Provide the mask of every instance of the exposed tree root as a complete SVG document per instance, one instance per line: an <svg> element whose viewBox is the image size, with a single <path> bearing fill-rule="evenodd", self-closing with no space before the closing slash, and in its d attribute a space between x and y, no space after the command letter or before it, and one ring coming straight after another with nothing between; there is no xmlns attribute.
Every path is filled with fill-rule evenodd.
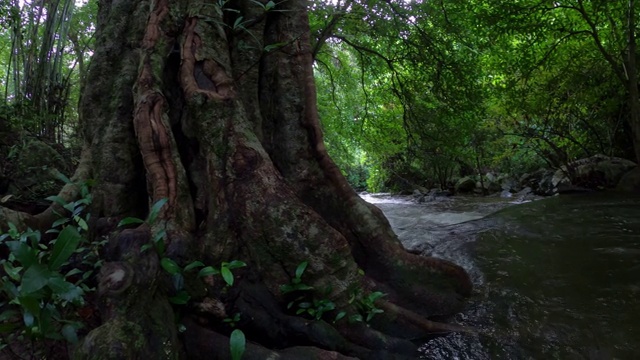
<svg viewBox="0 0 640 360"><path fill-rule="evenodd" d="M161 285L159 257L152 251L141 252L140 248L151 241L151 234L148 226L143 225L135 229L124 230L117 236L110 239L105 263L101 269L98 290L100 297L100 311L102 318L102 325L90 332L75 353L74 359L158 359L161 354L165 358L177 358L180 351L178 344L173 310Z"/></svg>
<svg viewBox="0 0 640 360"><path fill-rule="evenodd" d="M188 358L193 360L230 359L230 353L229 338L216 332L198 325L193 319L185 318L182 323L186 326L186 330L183 335L183 341ZM246 350L242 358L246 360L259 360L270 359L293 360L305 359L314 360L339 360L356 359L342 355L338 352L326 350L310 346L296 346L277 351L266 348L250 341L246 346Z"/></svg>
<svg viewBox="0 0 640 360"><path fill-rule="evenodd" d="M390 316L395 316L423 330L427 334L456 332L473 333L477 332L474 329L454 324L449 324L431 321L416 313L396 305L386 300L379 300L375 303Z"/></svg>
<svg viewBox="0 0 640 360"><path fill-rule="evenodd" d="M88 83L101 83L119 99L102 105L99 113L87 119L98 181L96 217L115 219L124 216L138 216L141 207L165 197L170 201L154 227L166 231L167 250L158 255L174 260L181 266L195 259L218 268L223 261L242 260L249 266L234 273L235 285L224 288L219 277L200 287L202 303L185 309L183 345L189 358L228 358L229 342L221 317L238 312L242 315L238 325L252 342L248 346L245 359L288 358L347 359L346 355L364 359L400 359L416 357L417 346L409 340L430 332L470 330L429 321L426 316L454 313L471 290L471 282L462 268L447 261L413 255L405 251L379 209L359 199L325 151L319 127L312 71L308 21L304 2L278 2L278 11L267 14L264 27L250 37L263 38L264 45L283 44L276 53L258 51L255 59L243 57L240 51L231 62L229 25L236 21L217 8L197 1L177 2L143 0L105 6L101 13L114 36L101 35ZM147 226L113 233L99 284L104 324L90 333L81 345L77 358L179 358L180 352L172 310L167 299L175 290L153 250L141 253L139 248L150 242L151 232ZM297 265L308 262L303 280L316 290L308 296L324 296L341 309L353 310L348 298L375 290L389 294L380 304L386 313L379 315L383 321L405 323L408 330L396 334L388 327L341 321L330 323L288 314L280 286L292 282ZM260 64L254 84L244 84L242 97L235 91L231 73L252 67L256 60ZM98 89L87 91L84 113L90 114L90 99L99 102ZM169 63L166 55L180 48L180 61ZM116 26L126 19L133 24L124 33ZM144 39L140 48L130 49L131 39ZM175 90L180 100L171 99L170 92ZM256 2L236 2L249 8ZM114 72L121 76L117 79L104 75ZM259 102L259 112L248 108ZM250 121L247 112L260 119ZM367 289L366 278L373 279Z"/></svg>
<svg viewBox="0 0 640 360"><path fill-rule="evenodd" d="M13 210L0 206L0 229L6 229L9 222L14 224L20 229L24 229L27 227L44 232L50 228L54 221L60 217L56 214L63 214L65 211L60 204L53 201L49 207L37 215L33 215L23 212ZM80 196L80 187L75 185L91 178L91 153L86 145L82 151L79 163L71 179L72 183L65 184L59 192L57 196L67 203L77 200Z"/></svg>

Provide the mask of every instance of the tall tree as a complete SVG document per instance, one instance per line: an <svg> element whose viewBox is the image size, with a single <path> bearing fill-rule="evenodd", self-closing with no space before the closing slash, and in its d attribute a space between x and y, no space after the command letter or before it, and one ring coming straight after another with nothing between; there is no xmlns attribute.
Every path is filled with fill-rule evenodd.
<svg viewBox="0 0 640 360"><path fill-rule="evenodd" d="M209 2L198 0L101 0L99 8L95 54L89 68L81 105L81 118L86 146L75 180L92 176L95 180L93 210L96 236L110 236L100 279L102 325L89 333L77 351L77 358L178 358L182 350L194 360L229 351L222 320L230 314L241 313L239 325L257 345L247 349L256 358L266 358L267 349L309 345L281 351L289 356L334 351L356 357L388 356L392 353L415 356L416 347L409 340L431 331L456 330L455 326L430 322L426 317L455 313L472 288L465 270L447 261L406 253L379 209L363 201L350 187L325 150L319 124L312 68L312 49L305 1L238 0ZM176 314L168 300L178 290L161 266L174 263L183 266L196 260L212 265L239 259L248 265L233 272L234 284L229 288L213 278L205 284L187 283L192 299ZM334 304L325 317L305 318L287 310L289 300L280 287L301 278L314 290L305 295L310 302ZM334 320L340 309L354 316L375 290L387 294L368 310L383 309L369 326L360 321ZM122 231L115 226L124 216L146 217L151 205L163 199L167 201L157 221ZM51 221L52 210L36 216L12 213L31 226L43 228ZM154 237L160 238L164 248L162 265L156 252L140 250ZM180 343L174 322L176 318L186 329ZM70 185L60 195L69 198L75 194ZM309 263L303 274L298 265Z"/></svg>

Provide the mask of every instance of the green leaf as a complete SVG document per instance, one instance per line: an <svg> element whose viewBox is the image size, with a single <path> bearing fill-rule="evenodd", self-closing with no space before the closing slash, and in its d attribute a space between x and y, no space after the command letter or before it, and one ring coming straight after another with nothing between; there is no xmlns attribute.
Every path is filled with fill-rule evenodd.
<svg viewBox="0 0 640 360"><path fill-rule="evenodd" d="M60 277L53 277L49 279L48 284L49 288L58 296L62 299L69 302L76 302L81 301L84 294L83 290L79 287L67 281Z"/></svg>
<svg viewBox="0 0 640 360"><path fill-rule="evenodd" d="M300 263L296 269L295 274L296 278L301 278L309 262L305 261L301 263Z"/></svg>
<svg viewBox="0 0 640 360"><path fill-rule="evenodd" d="M311 290L315 289L311 286L307 285L303 283L299 283L299 284L294 285L294 290L299 291L303 291Z"/></svg>
<svg viewBox="0 0 640 360"><path fill-rule="evenodd" d="M21 296L17 299L21 307L25 310L32 314L36 314L36 315L40 314L41 309L40 305L40 301L36 297L27 295L28 296Z"/></svg>
<svg viewBox="0 0 640 360"><path fill-rule="evenodd" d="M15 267L9 262L3 262L3 267L5 271L10 278L15 281L20 281L20 271L24 268L20 266L16 267Z"/></svg>
<svg viewBox="0 0 640 360"><path fill-rule="evenodd" d="M336 322L340 320L346 316L346 311L340 311L336 316L334 320L334 322Z"/></svg>
<svg viewBox="0 0 640 360"><path fill-rule="evenodd" d="M239 16L235 21L233 25L233 29L235 29L241 26L243 20L243 16Z"/></svg>
<svg viewBox="0 0 640 360"><path fill-rule="evenodd" d="M369 312L367 316L366 321L367 322L371 321L371 320L375 315L375 313L373 312Z"/></svg>
<svg viewBox="0 0 640 360"><path fill-rule="evenodd" d="M229 269L234 269L242 267L245 267L247 264L245 262L237 260L234 260L229 263L226 263L226 266L225 265L225 263L221 264L224 266L222 267L227 267Z"/></svg>
<svg viewBox="0 0 640 360"><path fill-rule="evenodd" d="M138 218L132 217L127 217L123 219L118 223L117 227L120 227L132 224L140 224L144 223L144 220Z"/></svg>
<svg viewBox="0 0 640 360"><path fill-rule="evenodd" d="M38 264L34 264L26 270L22 278L22 281L20 287L20 293L25 295L32 293L41 289L46 286L52 274L47 268L42 265Z"/></svg>
<svg viewBox="0 0 640 360"><path fill-rule="evenodd" d="M385 296L387 294L377 291L372 293L368 296L369 299L372 303L381 298Z"/></svg>
<svg viewBox="0 0 640 360"><path fill-rule="evenodd" d="M298 307L303 309L307 309L311 307L312 304L308 302L302 302L298 304Z"/></svg>
<svg viewBox="0 0 640 360"><path fill-rule="evenodd" d="M168 198L162 198L155 203L150 210L150 211L149 215L147 219L149 224L154 224L163 206L168 202Z"/></svg>
<svg viewBox="0 0 640 360"><path fill-rule="evenodd" d="M260 2L256 0L249 0L253 3L257 5L263 9L265 9L265 5Z"/></svg>
<svg viewBox="0 0 640 360"><path fill-rule="evenodd" d="M198 274L198 277L203 277L212 275L216 275L220 273L218 270L210 266L208 266L201 269Z"/></svg>
<svg viewBox="0 0 640 360"><path fill-rule="evenodd" d="M184 271L186 272L191 270L195 268L202 267L205 265L201 262L199 261L195 261L185 266Z"/></svg>
<svg viewBox="0 0 640 360"><path fill-rule="evenodd" d="M232 286L234 282L234 277L230 269L226 267L221 267L220 271L223 278L226 283L230 286Z"/></svg>
<svg viewBox="0 0 640 360"><path fill-rule="evenodd" d="M163 256L165 252L165 242L163 241L159 241L155 243L156 245L156 252L157 252L159 256Z"/></svg>
<svg viewBox="0 0 640 360"><path fill-rule="evenodd" d="M275 7L277 5L274 2L270 0L264 7L266 11L268 11Z"/></svg>
<svg viewBox="0 0 640 360"><path fill-rule="evenodd" d="M180 267L174 260L165 257L161 259L161 265L165 271L172 275L180 272Z"/></svg>
<svg viewBox="0 0 640 360"><path fill-rule="evenodd" d="M174 304L181 305L187 304L187 303L190 298L189 294L186 291L182 290L175 296L169 298L169 301Z"/></svg>
<svg viewBox="0 0 640 360"><path fill-rule="evenodd" d="M25 325L27 328L31 328L34 324L35 320L34 315L27 311L26 310L23 314L23 321Z"/></svg>
<svg viewBox="0 0 640 360"><path fill-rule="evenodd" d="M140 251L142 253L149 249L150 248L152 248L152 244L145 244L141 246Z"/></svg>
<svg viewBox="0 0 640 360"><path fill-rule="evenodd" d="M65 278L81 273L83 272L81 270L77 268L73 268L64 275Z"/></svg>
<svg viewBox="0 0 640 360"><path fill-rule="evenodd" d="M9 309L7 309L0 313L0 323L4 323L9 321L14 320L19 316L19 312L15 310Z"/></svg>
<svg viewBox="0 0 640 360"><path fill-rule="evenodd" d="M153 238L153 242L156 243L162 240L166 237L167 234L165 229L161 229L155 234Z"/></svg>
<svg viewBox="0 0 640 360"><path fill-rule="evenodd" d="M50 196L46 198L45 199L56 203L64 207L68 203L64 199L59 196L53 195L55 196Z"/></svg>
<svg viewBox="0 0 640 360"><path fill-rule="evenodd" d="M1 290L10 298L15 298L19 296L19 292L18 289L14 283L9 281L5 281L2 285Z"/></svg>
<svg viewBox="0 0 640 360"><path fill-rule="evenodd" d="M19 326L15 322L19 317L19 312L15 310L9 309L0 313L0 334L7 334L12 332Z"/></svg>
<svg viewBox="0 0 640 360"><path fill-rule="evenodd" d="M245 351L246 343L246 339L244 333L240 329L236 329L231 333L229 343L230 341L230 348L231 356L232 360L241 360L242 356Z"/></svg>
<svg viewBox="0 0 640 360"><path fill-rule="evenodd" d="M75 326L71 324L66 324L62 327L61 332L62 336L70 343L74 344L78 343L77 330L76 326Z"/></svg>
<svg viewBox="0 0 640 360"><path fill-rule="evenodd" d="M184 286L184 278L182 274L180 273L176 273L178 274L173 274L172 279L174 287L177 290L182 290Z"/></svg>
<svg viewBox="0 0 640 360"><path fill-rule="evenodd" d="M51 226L51 228L55 228L61 225L68 223L71 220L68 218L64 217L55 221Z"/></svg>
<svg viewBox="0 0 640 360"><path fill-rule="evenodd" d="M72 203L68 203L64 205L63 208L69 211L69 212L73 212L74 210L74 204Z"/></svg>
<svg viewBox="0 0 640 360"><path fill-rule="evenodd" d="M74 219L78 224L84 231L88 231L88 225L85 220L81 217L79 216L75 216Z"/></svg>
<svg viewBox="0 0 640 360"><path fill-rule="evenodd" d="M73 182L66 176L62 173L58 171L55 171L55 177L61 180L62 181L67 184L73 184Z"/></svg>
<svg viewBox="0 0 640 360"><path fill-rule="evenodd" d="M62 264L66 262L76 249L81 241L81 237L76 228L67 225L59 234L50 256L48 265L50 270L58 270Z"/></svg>
<svg viewBox="0 0 640 360"><path fill-rule="evenodd" d="M38 263L37 255L35 250L23 242L17 241L9 241L5 243L11 252L14 256L25 268L33 265L34 264Z"/></svg>
<svg viewBox="0 0 640 360"><path fill-rule="evenodd" d="M264 51L268 53L282 47L287 45L286 41L281 43L276 43L268 45L264 47Z"/></svg>

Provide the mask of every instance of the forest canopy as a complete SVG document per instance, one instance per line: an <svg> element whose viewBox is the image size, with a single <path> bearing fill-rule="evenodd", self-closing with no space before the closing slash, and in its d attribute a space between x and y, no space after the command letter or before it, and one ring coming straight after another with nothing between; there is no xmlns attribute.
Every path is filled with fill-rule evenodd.
<svg viewBox="0 0 640 360"><path fill-rule="evenodd" d="M483 173L489 170L519 174L545 167L559 167L575 160L599 154L636 160L633 145L633 102L629 100L629 54L635 39L628 36L638 30L634 18L635 3L577 0L562 2L531 0L516 2L496 0L465 1L366 2L349 1L314 1L310 6L310 23L314 41L314 65L320 113L328 149L354 187L365 191L398 190L413 186L443 186L470 171ZM77 106L82 80L92 53L97 1L33 1L3 0L0 28L0 90L3 96L2 115L17 127L67 146L79 146Z"/></svg>

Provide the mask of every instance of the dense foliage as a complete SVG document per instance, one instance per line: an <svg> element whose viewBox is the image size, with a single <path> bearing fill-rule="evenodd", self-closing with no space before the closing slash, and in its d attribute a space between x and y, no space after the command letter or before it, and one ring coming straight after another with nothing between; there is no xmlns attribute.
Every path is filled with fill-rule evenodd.
<svg viewBox="0 0 640 360"><path fill-rule="evenodd" d="M633 143L634 103L632 95L635 63L628 54L635 51L635 2L615 2L600 0L575 0L556 2L533 0L420 1L408 2L343 0L311 3L311 29L316 39L314 50L318 98L328 149L354 187L360 190L398 190L417 186L444 187L459 176L491 170L519 174L544 166L556 167L596 153L635 159ZM77 127L77 103L83 76L91 56L97 1L56 0L47 2L2 0L0 30L0 90L3 96L0 115L17 129L72 146Z"/></svg>
<svg viewBox="0 0 640 360"><path fill-rule="evenodd" d="M575 0L563 2L486 0L482 1L439 1L399 3L385 1L361 3L350 1L331 6L325 4L313 20L323 30L330 23L334 28L317 56L317 75L322 113L330 149L352 181L360 181L358 174L368 174L370 190L445 185L454 177L491 170L519 174L545 166L558 167L574 160L596 154L619 156L635 160L632 129L633 117L629 75L631 65L627 54L635 41L628 34L637 31L637 23L628 24L635 10L635 3Z"/></svg>

